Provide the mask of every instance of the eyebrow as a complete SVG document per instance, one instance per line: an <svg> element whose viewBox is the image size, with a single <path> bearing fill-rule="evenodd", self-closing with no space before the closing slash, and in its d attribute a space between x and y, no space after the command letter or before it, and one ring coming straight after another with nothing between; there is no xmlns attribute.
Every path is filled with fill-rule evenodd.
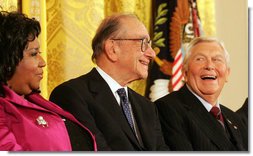
<svg viewBox="0 0 253 156"><path fill-rule="evenodd" d="M36 47L34 48L25 49L28 51L33 50L39 50L41 48L39 47Z"/></svg>
<svg viewBox="0 0 253 156"><path fill-rule="evenodd" d="M192 55L192 59L193 58L200 56L205 57L207 56L201 53L197 53L199 54ZM210 57L214 58L212 57L218 58L216 57L225 58L225 56L221 54L218 54Z"/></svg>

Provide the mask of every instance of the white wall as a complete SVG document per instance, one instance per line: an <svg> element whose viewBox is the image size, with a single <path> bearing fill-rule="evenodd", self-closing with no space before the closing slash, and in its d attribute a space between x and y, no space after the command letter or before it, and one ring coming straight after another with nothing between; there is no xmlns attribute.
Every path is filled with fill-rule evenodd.
<svg viewBox="0 0 253 156"><path fill-rule="evenodd" d="M231 72L228 83L225 86L223 90L220 98L220 102L224 105L228 107L233 110L236 110L241 107L246 97L248 97L248 74L249 76L248 67L248 5L247 0L215 0L216 16L216 23L217 37L222 40L223 40L225 45L227 49L230 54L230 60Z"/></svg>

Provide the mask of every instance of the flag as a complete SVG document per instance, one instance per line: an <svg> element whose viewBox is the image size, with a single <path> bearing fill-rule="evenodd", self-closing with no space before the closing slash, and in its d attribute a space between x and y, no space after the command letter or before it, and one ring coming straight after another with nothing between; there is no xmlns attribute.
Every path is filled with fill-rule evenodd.
<svg viewBox="0 0 253 156"><path fill-rule="evenodd" d="M172 87L172 91L174 91L178 90L184 85L183 80L183 75L182 71L183 63L183 58L181 48L180 48L177 53L174 59L173 65L172 68L172 75L171 79Z"/></svg>
<svg viewBox="0 0 253 156"><path fill-rule="evenodd" d="M183 38L187 38L183 36L181 39L181 47L179 49L174 59L172 70L172 75L171 79L172 87L170 91L176 91L180 89L184 84L184 80L182 71L183 63L183 54L184 48L187 44L191 40L186 41L186 42L182 40ZM190 0L188 4L189 4L189 10L190 12L188 21L183 27L183 28L187 28L188 27L192 28L192 33L188 33L187 36L188 34L189 39L200 36L200 20L198 15L196 1ZM186 29L182 29L183 33L188 32L190 32ZM176 9L177 10L173 13L176 14L177 14L178 10ZM180 23L174 22L177 24L179 24ZM178 17L180 16L176 16L174 17ZM180 7L179 5L178 7ZM179 20L178 18L177 20ZM173 20L172 21L173 23ZM172 31L173 33L173 30ZM184 45L185 43L185 46Z"/></svg>
<svg viewBox="0 0 253 156"><path fill-rule="evenodd" d="M182 67L185 46L195 37L200 35L199 23L199 19L197 9L196 0L173 0L169 1L165 0L153 0L154 11L153 20L153 48L156 53L156 57L151 65L147 81L147 85L145 95L147 97L152 101L154 101L161 97L166 95L173 91L180 89L184 84L183 80Z"/></svg>

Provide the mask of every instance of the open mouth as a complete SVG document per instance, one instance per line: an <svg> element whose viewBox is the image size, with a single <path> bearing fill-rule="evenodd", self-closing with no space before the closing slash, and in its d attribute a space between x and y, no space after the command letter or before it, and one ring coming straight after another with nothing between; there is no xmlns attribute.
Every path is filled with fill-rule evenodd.
<svg viewBox="0 0 253 156"><path fill-rule="evenodd" d="M201 76L201 79L204 80L216 80L217 78L217 76L207 75L203 76Z"/></svg>
<svg viewBox="0 0 253 156"><path fill-rule="evenodd" d="M140 60L140 63L147 66L149 65L149 62L144 61Z"/></svg>

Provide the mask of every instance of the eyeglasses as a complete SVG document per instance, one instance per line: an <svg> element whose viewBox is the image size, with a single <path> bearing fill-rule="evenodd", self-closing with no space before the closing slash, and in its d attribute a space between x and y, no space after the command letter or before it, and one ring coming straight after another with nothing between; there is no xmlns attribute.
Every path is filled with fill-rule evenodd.
<svg viewBox="0 0 253 156"><path fill-rule="evenodd" d="M151 46L152 42L152 40L148 40L147 38L142 38L144 39L110 39L113 40L117 40L115 41L120 40L118 41L123 40L127 40L127 41L131 40L136 41L141 40L142 41L141 44L141 51L144 52L148 49L148 46Z"/></svg>

